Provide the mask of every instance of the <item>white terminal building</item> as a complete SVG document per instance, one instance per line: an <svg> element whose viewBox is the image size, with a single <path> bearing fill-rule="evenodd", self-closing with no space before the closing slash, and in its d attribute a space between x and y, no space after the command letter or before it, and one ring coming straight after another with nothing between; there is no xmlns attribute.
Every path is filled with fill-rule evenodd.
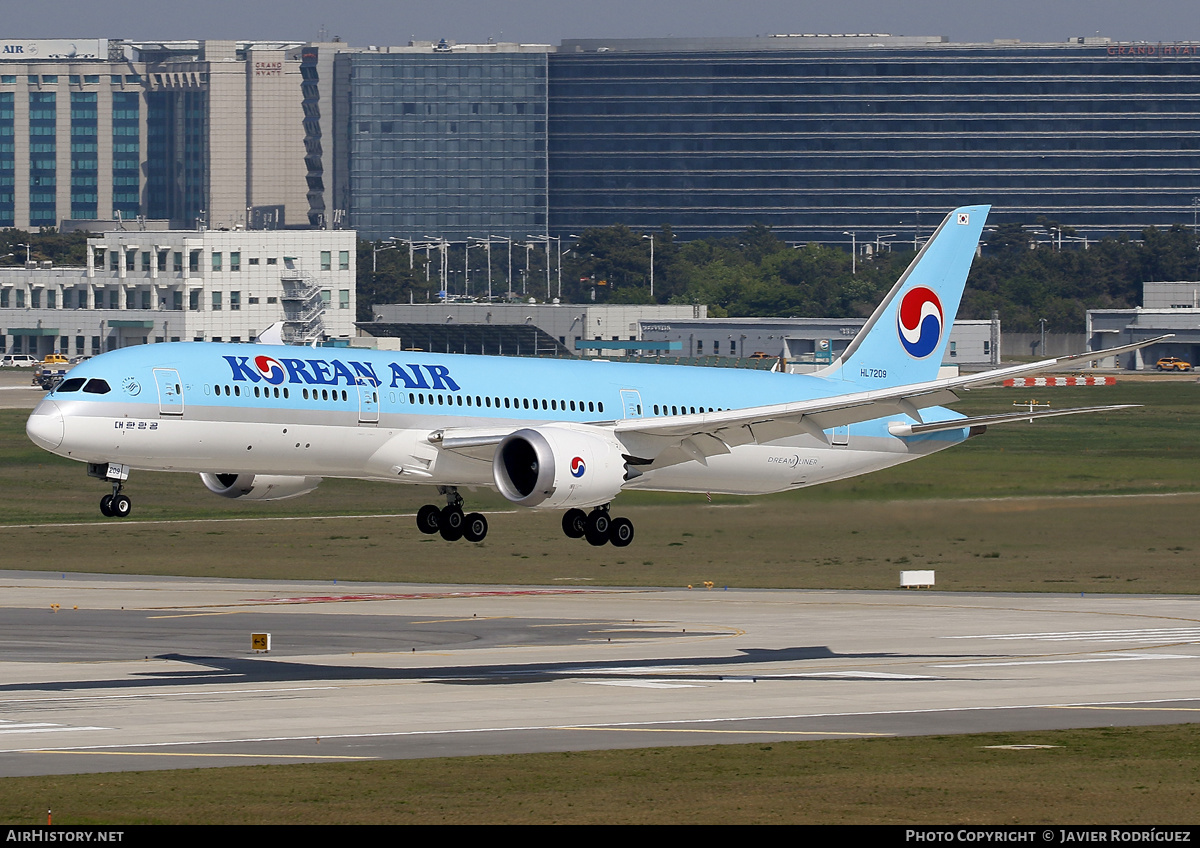
<svg viewBox="0 0 1200 848"><path fill-rule="evenodd" d="M356 254L355 231L217 230L119 231L88 238L87 267L55 267L47 263L27 263L26 267L0 268L0 347L12 353L90 355L131 345L179 341L250 342L275 322L284 321L284 341L305 344L319 339L348 341L354 333Z"/></svg>

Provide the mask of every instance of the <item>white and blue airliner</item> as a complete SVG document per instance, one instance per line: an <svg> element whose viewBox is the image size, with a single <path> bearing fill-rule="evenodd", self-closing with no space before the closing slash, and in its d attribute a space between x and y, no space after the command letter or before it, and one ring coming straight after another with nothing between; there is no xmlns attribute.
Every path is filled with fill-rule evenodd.
<svg viewBox="0 0 1200 848"><path fill-rule="evenodd" d="M133 469L198 472L206 488L223 497L270 501L312 492L326 476L434 486L446 504L423 506L416 517L419 530L453 540L482 541L489 525L481 513L464 514L460 487L491 487L521 507L564 510L563 532L594 544L628 545L635 532L629 519L610 516L610 503L623 489L756 495L809 486L887 468L958 444L991 424L1121 407L1093 407L969 418L943 407L958 399L953 391L1140 347L1151 342L939 380L939 367L989 207L968 205L950 213L841 356L819 372L807 375L685 366L242 344L174 343L137 346L106 353L79 365L36 408L26 424L29 438L50 452L86 463L90 474L113 484L99 506L105 516L126 517L133 506L122 490Z"/></svg>

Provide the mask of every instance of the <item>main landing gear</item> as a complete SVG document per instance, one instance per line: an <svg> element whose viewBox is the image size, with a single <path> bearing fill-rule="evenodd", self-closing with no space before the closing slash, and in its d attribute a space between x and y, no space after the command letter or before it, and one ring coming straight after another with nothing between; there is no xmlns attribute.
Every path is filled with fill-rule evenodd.
<svg viewBox="0 0 1200 848"><path fill-rule="evenodd" d="M430 503L421 507L417 514L417 527L425 534L440 534L446 541L456 541L461 538L474 542L480 542L487 536L488 524L486 517L479 513L464 514L462 507L464 502L456 487L446 487L438 486L438 492L446 497L447 506L440 508Z"/></svg>
<svg viewBox="0 0 1200 848"><path fill-rule="evenodd" d="M629 519L622 517L612 518L609 513L609 504L595 507L589 514L578 508L569 509L563 516L562 525L564 533L570 538L585 538L592 546L601 546L610 542L617 547L625 547L632 542L634 535L634 526Z"/></svg>

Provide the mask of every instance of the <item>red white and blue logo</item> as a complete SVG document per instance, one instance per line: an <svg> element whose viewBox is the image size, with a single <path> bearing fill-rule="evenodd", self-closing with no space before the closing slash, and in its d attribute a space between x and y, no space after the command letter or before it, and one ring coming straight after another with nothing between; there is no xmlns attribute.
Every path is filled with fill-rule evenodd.
<svg viewBox="0 0 1200 848"><path fill-rule="evenodd" d="M271 357L263 355L259 355L254 358L254 364L267 383L274 385L278 385L284 382L286 378L286 372L281 363Z"/></svg>
<svg viewBox="0 0 1200 848"><path fill-rule="evenodd" d="M582 477L584 474L586 469L584 460L580 457L576 456L571 461L570 468L570 472L573 477L578 478Z"/></svg>
<svg viewBox="0 0 1200 848"><path fill-rule="evenodd" d="M943 310L937 295L927 287L920 286L912 289L903 296L897 314L897 328L900 341L907 353L914 358L925 358L936 350L941 339L944 322Z"/></svg>

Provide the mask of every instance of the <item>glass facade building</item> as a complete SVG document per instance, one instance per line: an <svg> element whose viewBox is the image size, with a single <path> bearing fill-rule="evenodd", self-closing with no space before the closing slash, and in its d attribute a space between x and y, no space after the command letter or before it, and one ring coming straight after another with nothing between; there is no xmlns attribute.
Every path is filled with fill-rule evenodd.
<svg viewBox="0 0 1200 848"><path fill-rule="evenodd" d="M302 224L306 216L298 43L213 41L135 42L101 39L0 39L0 226L22 229L63 226L96 228L79 222L130 220L140 216L191 228L199 222L218 227Z"/></svg>
<svg viewBox="0 0 1200 848"><path fill-rule="evenodd" d="M140 214L140 167L142 151L140 145L141 96L139 92L115 91L112 96L112 205L114 215L118 213L125 219L131 219Z"/></svg>
<svg viewBox="0 0 1200 848"><path fill-rule="evenodd" d="M494 235L516 237L545 232L547 221L547 54L545 49L534 52L450 53L448 48L407 52L338 54L335 63L337 82L345 88L347 115L336 121L335 132L343 132L347 163L349 225L366 238L434 236L453 239Z"/></svg>
<svg viewBox="0 0 1200 848"><path fill-rule="evenodd" d="M1051 45L954 45L938 39L791 36L755 39L567 42L550 59L550 217L554 233L620 222L645 231L668 222L683 238L732 235L755 223L768 224L784 239L848 241L847 230L872 240L884 233L910 239L930 232L947 210L964 203L993 203L992 223L1031 223L1041 215L1092 236L1193 222L1193 199L1200 189L1200 45L1121 45L1091 38Z"/></svg>
<svg viewBox="0 0 1200 848"><path fill-rule="evenodd" d="M207 208L209 160L208 92L201 88L180 90L171 89L151 91L146 95L148 160L147 167L147 211L150 218L190 222L196 221Z"/></svg>
<svg viewBox="0 0 1200 848"><path fill-rule="evenodd" d="M58 223L56 202L57 168L56 156L57 146L56 132L57 120L56 107L57 95L56 91L29 91L28 143L30 154L29 183L29 219L31 227L54 227ZM57 76L45 77L41 81L46 84L57 82Z"/></svg>
<svg viewBox="0 0 1200 848"><path fill-rule="evenodd" d="M559 45L413 43L403 47L356 48L339 42L4 42L0 61L0 226L26 228L139 215L180 226L356 228L367 239L561 236L619 223L646 232L668 223L681 238L733 235L758 222L793 241L914 241L929 234L949 208L966 203L992 203L992 223L1033 223L1041 216L1091 237L1194 222L1200 198L1200 43L1124 44L1096 36L1049 44L956 44L939 37L789 35L757 38L572 40Z"/></svg>
<svg viewBox="0 0 1200 848"><path fill-rule="evenodd" d="M70 214L71 219L94 220L98 218L98 184L99 180L98 157L98 132L97 91L71 91L70 96L71 105Z"/></svg>
<svg viewBox="0 0 1200 848"><path fill-rule="evenodd" d="M0 90L0 227L13 227L15 223L15 183L17 175L15 145L15 92L11 90L6 91ZM10 81L15 82L15 74L0 75L0 83Z"/></svg>

